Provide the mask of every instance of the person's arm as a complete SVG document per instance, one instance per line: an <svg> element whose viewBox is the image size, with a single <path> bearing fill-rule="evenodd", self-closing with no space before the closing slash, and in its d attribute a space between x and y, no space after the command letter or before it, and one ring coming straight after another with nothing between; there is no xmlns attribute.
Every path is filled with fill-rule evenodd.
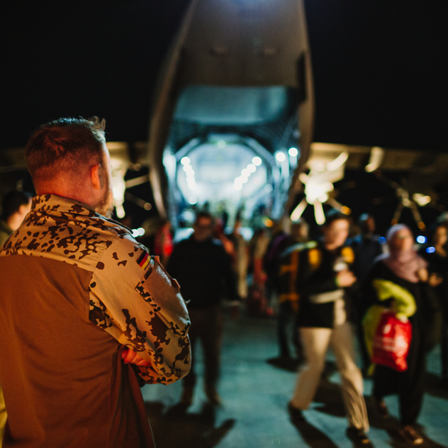
<svg viewBox="0 0 448 448"><path fill-rule="evenodd" d="M186 375L190 368L190 348L188 333L190 323L188 313L178 285L168 274L160 263L149 256L145 249L130 238L126 237L113 243L103 255L93 275L90 287L90 320L107 332L119 342L130 349L149 364L145 367L141 361L135 362L137 371L146 383L171 383ZM133 363L132 352L126 359Z"/></svg>

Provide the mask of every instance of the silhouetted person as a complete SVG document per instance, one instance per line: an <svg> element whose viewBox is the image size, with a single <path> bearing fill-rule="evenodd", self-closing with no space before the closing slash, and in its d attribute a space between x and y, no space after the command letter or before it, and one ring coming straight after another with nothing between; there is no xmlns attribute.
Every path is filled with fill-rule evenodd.
<svg viewBox="0 0 448 448"><path fill-rule="evenodd" d="M231 265L231 260L221 242L212 238L214 220L211 214L207 212L198 212L193 228L194 232L190 237L181 241L175 246L167 267L169 273L177 279L182 286L182 293L187 301L191 321L190 336L192 348L192 366L190 374L183 380L183 391L181 399L181 403L188 406L192 403L197 376L194 368L195 362L195 352L197 341L201 342L203 352L205 371L205 392L208 399L214 405L220 404L220 397L217 389L220 370L220 360L223 324L223 315L221 305L221 298L239 299L236 287L235 277Z"/></svg>
<svg viewBox="0 0 448 448"><path fill-rule="evenodd" d="M448 253L447 249L448 233L448 223L443 223L438 225L432 230L431 241L432 245L427 246L422 254L429 264L428 269L430 273L434 273L444 281L435 288L440 310L442 314L441 337L441 374L442 384L448 388Z"/></svg>

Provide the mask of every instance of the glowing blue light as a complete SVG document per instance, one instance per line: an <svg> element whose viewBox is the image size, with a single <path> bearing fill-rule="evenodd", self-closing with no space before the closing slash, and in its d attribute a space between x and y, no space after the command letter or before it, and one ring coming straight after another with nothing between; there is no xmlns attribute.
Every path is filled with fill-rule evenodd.
<svg viewBox="0 0 448 448"><path fill-rule="evenodd" d="M435 247L431 246L426 248L426 253L430 254L435 252L436 251Z"/></svg>
<svg viewBox="0 0 448 448"><path fill-rule="evenodd" d="M381 244L385 244L387 240L386 239L386 238L381 236L381 237L378 238L378 242Z"/></svg>
<svg viewBox="0 0 448 448"><path fill-rule="evenodd" d="M262 162L261 158L256 156L252 159L252 163L256 166L258 166L262 164Z"/></svg>
<svg viewBox="0 0 448 448"><path fill-rule="evenodd" d="M422 235L418 235L416 239L417 243L421 244L425 244L427 240L428 239L424 236Z"/></svg>

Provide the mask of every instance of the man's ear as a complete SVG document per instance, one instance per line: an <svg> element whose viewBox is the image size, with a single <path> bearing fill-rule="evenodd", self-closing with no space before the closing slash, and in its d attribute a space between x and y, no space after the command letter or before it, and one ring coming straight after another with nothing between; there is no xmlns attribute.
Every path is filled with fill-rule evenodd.
<svg viewBox="0 0 448 448"><path fill-rule="evenodd" d="M96 164L91 168L90 172L90 176L92 183L93 187L97 190L101 190L103 188L104 184L104 172L103 168L100 164Z"/></svg>

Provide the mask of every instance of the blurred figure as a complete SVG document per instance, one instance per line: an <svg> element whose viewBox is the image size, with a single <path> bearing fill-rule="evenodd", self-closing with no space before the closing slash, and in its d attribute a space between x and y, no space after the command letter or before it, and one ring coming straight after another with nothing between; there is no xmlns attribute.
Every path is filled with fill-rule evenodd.
<svg viewBox="0 0 448 448"><path fill-rule="evenodd" d="M232 241L225 235L223 222L221 220L217 219L214 226L212 234L212 237L222 242L224 249L231 259L233 264L235 261L236 254L234 245Z"/></svg>
<svg viewBox="0 0 448 448"><path fill-rule="evenodd" d="M431 239L432 246L427 246L421 255L429 262L428 271L434 274L443 280L435 289L438 301L438 305L441 312L442 321L441 326L441 374L442 384L448 388L448 254L447 250L448 230L448 223L444 223L436 225L432 232Z"/></svg>
<svg viewBox="0 0 448 448"><path fill-rule="evenodd" d="M348 318L349 313L347 289L357 281L351 269L354 258L352 248L344 246L349 230L349 222L346 215L335 211L328 213L326 224L322 226L323 241L302 250L299 255L297 278L297 291L300 296L298 323L306 361L298 376L294 394L288 406L290 417L293 423L298 423L304 419L302 411L307 409L312 401L319 385L327 351L331 345L342 382L342 393L349 425L346 431L347 436L356 444L369 445L370 442L366 434L369 428L366 405L363 396L363 381L361 373L355 362L355 353L351 325Z"/></svg>
<svg viewBox="0 0 448 448"><path fill-rule="evenodd" d="M32 195L28 193L14 190L3 196L0 220L0 247L12 232L16 230L21 224L26 215L31 211L31 205Z"/></svg>
<svg viewBox="0 0 448 448"><path fill-rule="evenodd" d="M155 232L154 241L154 255L159 256L162 264L166 266L173 251L173 239L171 231L171 222L167 219L161 219L158 230Z"/></svg>
<svg viewBox="0 0 448 448"><path fill-rule="evenodd" d="M423 444L423 438L417 431L415 426L421 409L424 391L425 363L425 353L424 308L427 303L427 285L436 286L439 282L435 276L428 277L427 264L414 250L414 239L411 231L407 226L400 224L392 227L387 234L387 243L389 247L389 253L380 256L376 262L369 277L373 295L373 305L369 308L366 317L371 319L378 307L395 311L398 316L409 319L412 325L412 336L407 361L408 366L407 370L400 372L384 365L376 365L374 373L373 396L374 407L378 415L384 418L388 418L388 411L383 397L393 394L398 394L399 398L400 422L399 432L408 443L415 444Z"/></svg>
<svg viewBox="0 0 448 448"><path fill-rule="evenodd" d="M380 236L375 234L375 222L374 217L364 212L358 219L358 224L360 233L346 243L351 246L355 254L355 260L353 266L353 271L358 281L358 289L355 294L355 303L353 317L353 322L355 323L360 349L364 375L367 376L369 367L371 363L369 354L365 344L362 323L362 319L367 309L366 288L365 282L372 268L375 259L384 252L384 245L380 243Z"/></svg>
<svg viewBox="0 0 448 448"><path fill-rule="evenodd" d="M182 284L182 294L188 302L188 307L191 321L190 336L192 351L192 367L190 373L183 381L183 390L181 401L183 405L188 406L192 404L195 385L197 377L195 370L195 354L197 341L200 340L203 351L205 374L205 393L211 404L219 405L221 400L217 390L220 370L220 359L223 325L223 315L221 305L221 299L225 297L234 300L232 306L234 312L239 306L239 297L237 292L235 278L231 265L231 260L220 241L212 238L214 220L211 214L207 212L198 212L193 228L194 232L190 237L181 241L176 245L167 265L167 271Z"/></svg>
<svg viewBox="0 0 448 448"><path fill-rule="evenodd" d="M253 235L249 243L249 271L252 275L251 284L249 288L248 295L247 306L249 314L254 315L258 315L267 314L268 306L268 302L266 296L266 284L267 276L264 267L264 258L269 242L266 228L260 228L255 230Z"/></svg>
<svg viewBox="0 0 448 448"><path fill-rule="evenodd" d="M229 240L233 243L235 251L235 259L233 265L237 278L238 295L243 299L247 298L248 292L247 278L248 268L248 249L246 241L241 234L241 220L237 215L234 226L233 233L229 235Z"/></svg>
<svg viewBox="0 0 448 448"><path fill-rule="evenodd" d="M279 249L280 253L276 258L276 277L275 286L279 301L277 328L277 333L280 357L287 360L292 358L290 346L294 347L297 360L300 360L302 356L302 350L297 327L298 302L299 298L296 292L295 278L298 268L298 255L301 250L305 249L308 241L308 234L309 226L303 218L298 221L291 224L291 234L282 241Z"/></svg>

